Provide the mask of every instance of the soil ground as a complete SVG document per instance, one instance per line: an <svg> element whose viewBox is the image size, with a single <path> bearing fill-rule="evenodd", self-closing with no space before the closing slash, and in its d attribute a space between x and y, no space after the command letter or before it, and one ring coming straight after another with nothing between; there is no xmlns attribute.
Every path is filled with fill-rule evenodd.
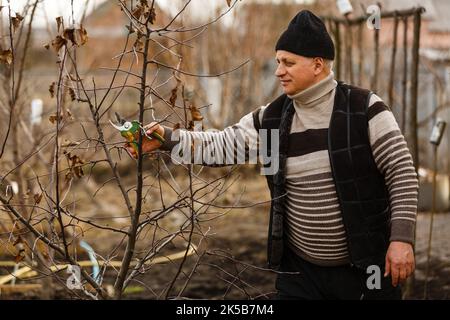
<svg viewBox="0 0 450 320"><path fill-rule="evenodd" d="M209 236L201 241L200 252L207 252L200 261L181 296L188 299L262 299L273 298L275 291L274 285L276 274L262 269L266 267L266 242L269 205L265 204L239 209L235 209L218 219L202 223L203 231L208 230ZM449 299L450 287L450 213L435 213L432 243L432 255L428 285L428 299ZM165 290L178 270L181 259L169 263L153 265L143 274L138 276L127 288L124 295L125 299L162 299ZM407 299L422 299L425 280L430 214L425 212L419 212L417 223L416 250L416 265L415 279ZM249 204L267 200L269 196L264 178L258 175L254 178L244 175L220 200L221 204L232 204L245 188L245 191L239 203ZM86 232L85 239L101 254L105 254L118 243L118 238L111 238L110 234ZM169 296L176 296L185 283L197 262L197 256L193 255L187 258L182 271ZM95 207L93 202L85 202L84 206L95 212L110 210L115 213L115 197L111 196L107 202ZM38 290L17 294L0 294L0 299L38 299L42 297ZM76 297L61 284L54 283L54 299L72 299ZM111 287L114 283L116 272L112 269L108 269L104 278L104 284ZM166 249L167 254L184 250L184 242L176 241ZM11 269L0 268L0 274L7 274ZM16 281L16 283L33 283L39 280ZM64 273L59 273L62 278L67 277ZM198 236L194 242L199 240Z"/></svg>

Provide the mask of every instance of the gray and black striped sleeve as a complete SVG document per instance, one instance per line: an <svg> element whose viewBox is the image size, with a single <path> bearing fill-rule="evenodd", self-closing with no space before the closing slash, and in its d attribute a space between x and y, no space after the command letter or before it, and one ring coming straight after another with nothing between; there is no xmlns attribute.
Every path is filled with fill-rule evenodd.
<svg viewBox="0 0 450 320"><path fill-rule="evenodd" d="M264 110L267 106L262 106L247 114L241 118L239 122L222 130L192 131L181 129L174 131L170 127L165 127L164 138L166 142L161 147L162 150L171 151L173 158L175 152L180 155L184 152L191 151L191 157L185 157L183 163L193 163L216 167L236 164L249 163L255 163L259 159L258 155L259 141L258 129L261 117Z"/></svg>
<svg viewBox="0 0 450 320"><path fill-rule="evenodd" d="M418 181L411 155L404 137L401 132L393 114L390 110L378 96L373 95L370 101L368 112L370 141L374 158L378 168L384 175L390 198L391 214L391 232L390 241L399 241L414 244L414 232L416 220L418 196Z"/></svg>

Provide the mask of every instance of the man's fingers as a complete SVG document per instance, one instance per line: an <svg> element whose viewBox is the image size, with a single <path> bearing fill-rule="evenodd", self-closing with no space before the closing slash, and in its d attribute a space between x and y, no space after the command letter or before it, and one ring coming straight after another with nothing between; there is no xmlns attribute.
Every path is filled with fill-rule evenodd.
<svg viewBox="0 0 450 320"><path fill-rule="evenodd" d="M150 134L158 129L159 125L157 122L153 122L149 124L145 126L144 125L144 129L145 129L147 134Z"/></svg>
<svg viewBox="0 0 450 320"><path fill-rule="evenodd" d="M146 130L146 134L149 135L153 133L156 129L156 127L152 127L154 128L150 128Z"/></svg>
<svg viewBox="0 0 450 320"><path fill-rule="evenodd" d="M407 276L406 276L407 278L411 276L412 275L414 271L412 265L410 265L409 267L408 265L407 272Z"/></svg>
<svg viewBox="0 0 450 320"><path fill-rule="evenodd" d="M404 283L407 277L407 267L405 266L401 266L399 272L399 281L400 283Z"/></svg>
<svg viewBox="0 0 450 320"><path fill-rule="evenodd" d="M137 155L133 147L128 143L125 146L125 148L131 157L136 158L137 158Z"/></svg>
<svg viewBox="0 0 450 320"><path fill-rule="evenodd" d="M409 264L407 266L407 278L414 273L414 262L413 262Z"/></svg>
<svg viewBox="0 0 450 320"><path fill-rule="evenodd" d="M385 272L384 277L387 277L390 273L391 264L390 266L390 260L387 258L385 262Z"/></svg>
<svg viewBox="0 0 450 320"><path fill-rule="evenodd" d="M392 284L395 288L398 284L399 278L399 270L398 266L394 265L393 265L391 269L391 272Z"/></svg>

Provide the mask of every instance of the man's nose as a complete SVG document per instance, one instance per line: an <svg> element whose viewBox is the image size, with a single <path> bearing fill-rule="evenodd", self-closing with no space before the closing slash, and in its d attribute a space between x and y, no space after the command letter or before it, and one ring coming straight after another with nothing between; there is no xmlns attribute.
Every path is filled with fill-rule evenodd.
<svg viewBox="0 0 450 320"><path fill-rule="evenodd" d="M279 64L277 67L276 72L275 70L275 74L278 78L279 77L285 74L285 70L283 66L281 65L283 64Z"/></svg>

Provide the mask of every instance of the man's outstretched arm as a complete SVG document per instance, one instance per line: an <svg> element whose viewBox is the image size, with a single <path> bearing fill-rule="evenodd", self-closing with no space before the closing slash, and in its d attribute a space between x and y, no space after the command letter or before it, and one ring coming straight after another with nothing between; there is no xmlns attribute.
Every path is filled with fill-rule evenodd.
<svg viewBox="0 0 450 320"><path fill-rule="evenodd" d="M221 166L246 163L255 163L258 158L259 140L259 136L257 128L259 119L266 107L265 105L248 114L241 118L239 122L220 131L216 130L204 131L190 131L182 129L173 130L168 127L160 125L154 122L145 126L147 136L154 132L156 132L163 136L165 141L163 144L154 139L144 139L142 149L144 153L147 153L159 149L171 152L172 158L175 162L200 164L210 166ZM136 158L137 156L133 148L127 148L130 154Z"/></svg>

